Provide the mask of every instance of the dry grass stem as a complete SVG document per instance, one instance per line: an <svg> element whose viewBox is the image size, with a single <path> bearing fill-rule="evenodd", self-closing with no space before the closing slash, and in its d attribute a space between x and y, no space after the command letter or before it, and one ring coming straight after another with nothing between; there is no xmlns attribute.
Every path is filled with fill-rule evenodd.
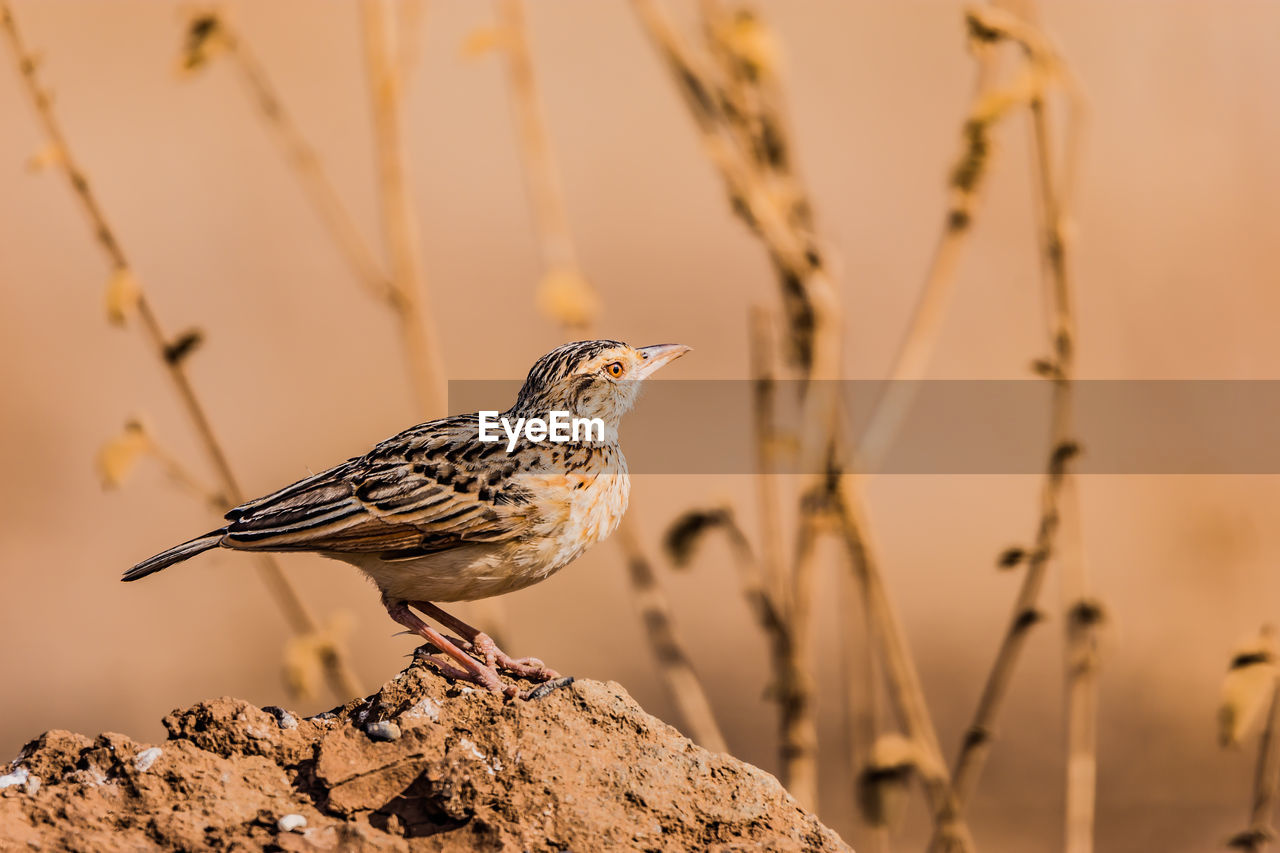
<svg viewBox="0 0 1280 853"><path fill-rule="evenodd" d="M670 603L629 514L621 520L613 536L622 552L633 596L645 627L646 636L662 679L693 740L713 752L728 752L727 745L715 716L707 691L698 676L674 623Z"/></svg>
<svg viewBox="0 0 1280 853"><path fill-rule="evenodd" d="M770 38L761 21L744 10L726 14L717 4L703 4L705 34L712 58L706 62L688 48L659 3L636 0L634 5L644 26L665 57L701 133L705 148L722 175L733 209L762 240L779 275L788 322L788 358L812 379L835 380L840 372L840 313L838 297L826 271L823 256L813 236L808 196L793 173L778 91L771 83L777 60L769 51L752 50ZM807 631L808 602L797 602L796 579L807 596L812 556L812 536L801 531L796 540L786 625L788 638L776 661L784 774L789 788L802 803L817 803L816 730L812 697L812 648L798 638ZM804 459L815 465L822 458L838 402L833 382L812 384L804 402L809 417L802 441Z"/></svg>
<svg viewBox="0 0 1280 853"><path fill-rule="evenodd" d="M810 613L818 537L827 520L822 509L810 509L803 517L794 563L797 569L785 600L793 603L788 607L772 595L758 559L745 532L739 526L730 507L690 510L678 517L667 530L666 547L677 567L689 564L699 539L716 529L723 532L729 540L742 591L751 614L768 642L773 680L767 691L779 704L779 739L782 783L803 807L813 810L816 806L817 784L817 730L814 715L814 676L810 668L813 654Z"/></svg>
<svg viewBox="0 0 1280 853"><path fill-rule="evenodd" d="M396 63L402 91L406 90L421 59L423 48L426 12L428 5L427 0L400 0L396 10L399 20L396 29L398 39L395 53Z"/></svg>
<svg viewBox="0 0 1280 853"><path fill-rule="evenodd" d="M248 92L283 151L285 158L356 279L376 298L391 309L400 328L411 391L422 419L444 414L445 395L442 369L435 361L423 362L423 354L432 352L432 344L438 337L421 301L414 298L422 290L406 281L394 282L374 253L333 185L315 151L286 108L275 86L241 34L235 31L224 14L204 12L191 19L184 55L184 68L190 72L207 63L217 52L227 53L236 64ZM418 55L425 3L417 0L397 8L403 26L393 28L399 38L396 54L398 83L403 86ZM495 640L502 641L504 622L500 604L494 601L472 603L473 617ZM404 203L393 191L392 198L383 197L384 218L399 222L399 213L390 214L387 208ZM419 269L412 244L404 254L406 270ZM380 174L385 180L388 171L398 174L399 161L386 165L380 160ZM393 156L390 145L379 135L379 155ZM403 248L403 227L398 224L394 244ZM378 128L389 133L398 122L386 121ZM384 109L379 101L374 109Z"/></svg>
<svg viewBox="0 0 1280 853"><path fill-rule="evenodd" d="M1256 706L1264 703L1269 709L1259 742L1249 826L1229 840L1228 847L1255 853L1265 850L1276 837L1272 822L1280 797L1280 679L1277 675L1274 630L1264 625L1256 645L1236 653L1232 661L1224 691L1222 714L1229 726L1223 733L1223 744L1235 744L1249 729L1250 718L1256 714Z"/></svg>
<svg viewBox="0 0 1280 853"><path fill-rule="evenodd" d="M804 434L800 438L801 465L821 491L830 475L838 493L839 519L849 553L875 619L873 623L885 655L892 698L909 736L921 747L926 770L920 774L935 812L950 800L950 783L905 636L890 602L868 534L855 478L830 469L833 457L838 460L838 392L834 380L840 376L842 314L838 295L826 269L824 253L816 240L808 197L785 156L787 136L776 87L758 83L773 74L768 52L746 48L761 41L763 24L746 9L721 16L715 3L703 6L711 39L720 43L711 50L719 65L704 60L688 48L656 0L632 0L640 18L663 55L692 114L706 150L724 180L732 208L761 239L778 274L787 317L790 359L810 381L803 405ZM744 101L731 90L745 86L753 93L749 110L737 106ZM968 834L961 825L952 833L960 849L969 849Z"/></svg>
<svg viewBox="0 0 1280 853"><path fill-rule="evenodd" d="M812 495L809 501L816 506L802 508L796 540L790 599L786 622L789 639L779 668L781 747L785 785L805 809L816 810L818 793L818 735L815 708L815 654L812 623L812 604L819 535L824 522L825 509L826 495Z"/></svg>
<svg viewBox="0 0 1280 853"><path fill-rule="evenodd" d="M523 0L500 0L497 7L502 35L497 41L504 50L512 101L513 115L543 267L538 301L565 335L594 336L593 325L599 306L598 296L581 272L534 69ZM693 739L712 751L728 751L707 694L680 639L665 592L629 514L623 517L613 537L623 554L628 576L660 674Z"/></svg>
<svg viewBox="0 0 1280 853"><path fill-rule="evenodd" d="M1106 615L1091 593L1088 572L1081 543L1078 485L1064 458L1059 492L1060 534L1057 548L1064 581L1067 641L1065 667L1067 705L1066 853L1090 853L1093 848L1097 765L1096 744L1099 632ZM1061 449L1074 446L1073 388L1076 341L1073 286L1069 276L1064 224L1068 217L1061 203L1062 195L1053 178L1053 161L1043 99L1037 96L1031 104L1036 169L1043 216L1043 254L1049 274L1052 303L1051 344L1058 375L1054 378L1053 419L1058 428L1050 436L1056 459Z"/></svg>
<svg viewBox="0 0 1280 853"><path fill-rule="evenodd" d="M497 7L514 118L544 271L538 301L545 312L562 324L568 333L583 333L590 327L598 310L598 297L581 270L571 230L559 172L552 151L551 141L532 60L524 0L499 0Z"/></svg>
<svg viewBox="0 0 1280 853"><path fill-rule="evenodd" d="M667 547L677 565L689 563L698 538L716 528L728 536L744 597L755 620L768 642L773 680L768 692L779 704L779 739L782 783L802 806L813 810L817 801L817 729L814 714L815 699L810 611L818 534L827 521L821 508L810 510L804 516L794 562L795 568L786 597L780 600L771 593L766 576L748 539L730 509L690 510L678 518L667 531Z"/></svg>
<svg viewBox="0 0 1280 853"><path fill-rule="evenodd" d="M1096 771L1096 710L1097 630L1105 617L1101 607L1090 595L1079 540L1077 499L1069 465L1080 451L1074 436L1072 380L1074 376L1075 330L1072 290L1066 260L1062 191L1053 174L1053 161L1044 109L1044 87L1036 85L1027 103L1031 113L1037 200L1042 216L1041 242L1049 284L1050 345L1052 356L1042 362L1040 372L1052 383L1049 446L1046 472L1040 489L1040 510L1033 543L1018 562L1025 562L1023 579L1006 632L958 756L954 773L956 800L942 817L944 823L962 815L981 774L991 746L993 728L1031 628L1044 617L1037 607L1051 558L1060 559L1068 589L1066 665L1068 730L1066 848L1071 853L1085 853L1092 849ZM1030 26L998 10L983 10L981 19L971 12L971 26L982 26L986 38L1015 38L1041 73L1065 80L1064 67L1048 46L1048 41Z"/></svg>
<svg viewBox="0 0 1280 853"><path fill-rule="evenodd" d="M360 8L374 128L381 218L390 261L391 281L396 293L397 317L405 347L413 387L421 410L435 417L447 409L443 362L430 308L419 244L419 224L409 188L399 75L393 53L397 40L393 4L387 0L362 0Z"/></svg>
<svg viewBox="0 0 1280 853"><path fill-rule="evenodd" d="M218 38L235 65L250 97L278 144L302 188L357 280L375 297L396 305L397 293L379 260L338 193L315 151L288 110L262 64L242 36L232 28L226 15L206 11L193 18L189 25L184 64L187 70L193 71L206 61L201 46L206 40Z"/></svg>
<svg viewBox="0 0 1280 853"><path fill-rule="evenodd" d="M1072 107L1063 169L1057 175L1044 88L1036 87L1029 103L1042 262L1047 284L1050 343L1054 367L1054 421L1060 423L1059 435L1050 439L1055 449L1072 443L1074 366L1076 353L1074 286L1070 273L1067 230L1071 217L1067 202L1075 175L1081 136L1076 119L1084 114L1081 96L1067 65L1030 20L1025 26L1010 22L1007 31L1016 36L1033 67L1046 69L1062 80ZM1105 620L1105 610L1093 595L1082 542L1078 483L1064 459L1059 503L1060 525L1057 548L1063 581L1066 638L1064 667L1067 727L1067 766L1064 849L1069 853L1090 853L1093 849L1096 805L1098 685L1100 632ZM1027 3L1027 12L1034 16L1034 2Z"/></svg>
<svg viewBox="0 0 1280 853"><path fill-rule="evenodd" d="M391 280L395 295L396 317L405 351L407 368L418 407L429 417L440 417L448 412L444 363L439 344L439 330L432 314L419 241L419 223L410 187L403 117L402 68L396 63L402 43L396 4L388 0L362 0L360 7L366 66L373 120L381 221L390 263ZM504 607L495 599L486 599L471 604L474 621L497 642L507 643Z"/></svg>
<svg viewBox="0 0 1280 853"><path fill-rule="evenodd" d="M871 764L873 746L884 731L884 722L880 711L883 691L874 639L869 628L869 613L858 591L858 585L852 572L841 572L837 581L839 590L836 603L838 608L841 655L840 677L842 682L844 727L846 739L846 775L851 787L849 793L855 800L859 793L857 781ZM892 847L889 824L865 821L872 836L872 848L880 853L889 853ZM861 613L862 619L853 618L854 613Z"/></svg>
<svg viewBox="0 0 1280 853"><path fill-rule="evenodd" d="M756 456L756 492L763 584L771 598L782 607L788 607L789 588L785 580L781 525L781 506L778 491L777 463L784 439L776 425L777 393L776 356L774 342L774 326L772 314L761 306L752 306L749 317L749 359L753 390L753 440Z"/></svg>
<svg viewBox="0 0 1280 853"><path fill-rule="evenodd" d="M781 442L774 416L777 404L773 324L767 311L755 306L750 314L749 337L757 472L755 476L763 569L743 578L744 594L755 603L756 620L770 642L775 694L779 705L779 742L783 784L805 807L816 808L818 794L817 731L810 622L813 564L817 519L802 509L800 515L801 533L791 574L785 572L781 538L776 461ZM741 553L737 562L747 566L750 553Z"/></svg>
<svg viewBox="0 0 1280 853"><path fill-rule="evenodd" d="M859 450L859 464L866 470L873 470L886 452L909 410L916 390L914 382L924 376L935 347L948 306L960 260L973 229L975 216L995 150L990 134L1009 110L991 108L998 67L997 46L969 27L969 46L978 64L972 102L962 129L960 147L949 180L950 198L937 244L906 330L891 363L882 395L875 401Z"/></svg>
<svg viewBox="0 0 1280 853"><path fill-rule="evenodd" d="M201 444L215 471L225 499L224 508L243 501L244 496L220 441L186 371L185 358L190 348L175 358L174 339L166 334L144 290L139 285L120 243L108 222L85 174L76 161L53 111L50 97L38 80L36 60L23 43L9 2L0 0L0 19L16 59L24 86L50 144L59 152L58 167L64 174L87 216L96 240L108 259L115 279L126 275L133 283L134 291L130 300L145 335L152 345L194 427ZM270 555L258 556L261 576L294 634L307 635L318 632L318 623L281 567ZM325 673L334 695L343 700L363 692L341 648L330 647L324 653Z"/></svg>
<svg viewBox="0 0 1280 853"><path fill-rule="evenodd" d="M710 702L692 665L686 649L674 629L668 601L660 586L652 564L645 554L632 526L624 523L614 533L625 555L631 584L651 648L654 652L661 675L692 739L712 752L727 752L727 744L716 720Z"/></svg>
<svg viewBox="0 0 1280 853"><path fill-rule="evenodd" d="M839 478L837 507L844 541L867 613L869 625L883 659L890 700L906 734L919 750L918 772L934 815L944 814L955 799L952 780L947 771L936 732L900 619L889 595L875 555L855 478L847 475ZM958 816L939 827L939 835L946 844L946 850L973 850L972 839L962 816Z"/></svg>
<svg viewBox="0 0 1280 853"><path fill-rule="evenodd" d="M787 158L786 130L777 101L758 107L753 121L744 125L742 112L735 108L724 70L690 50L657 0L632 0L638 16L665 59L701 135L705 151L720 172L734 211L761 239L779 276L789 330L787 357L811 379L837 379L840 369L840 300L827 271L824 254L812 232L810 207L805 191L792 172ZM716 55L729 55L737 65L735 80L744 76L755 79L774 73L760 59L742 50L742 42L729 40ZM756 18L750 17L745 27L764 27ZM712 21L708 32L725 32ZM776 161L777 167L760 165Z"/></svg>
<svg viewBox="0 0 1280 853"><path fill-rule="evenodd" d="M215 489L207 485L201 478L194 474L183 461L153 438L149 444L148 451L160 464L168 477L174 482L210 506L224 511L228 503L225 497Z"/></svg>

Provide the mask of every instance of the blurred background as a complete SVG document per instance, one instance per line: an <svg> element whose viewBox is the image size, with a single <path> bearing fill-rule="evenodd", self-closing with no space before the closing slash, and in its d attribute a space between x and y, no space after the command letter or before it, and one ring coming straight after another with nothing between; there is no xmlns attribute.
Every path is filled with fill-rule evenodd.
<svg viewBox="0 0 1280 853"><path fill-rule="evenodd" d="M144 459L118 489L105 491L94 466L99 449L133 416L206 481L213 478L158 360L136 329L109 326L103 301L110 272L62 175L27 167L46 144L9 51L0 51L0 471L1 755L50 727L160 739L168 710L221 694L317 712L333 698L291 699L279 674L287 630L245 555L213 553L137 585L117 582L123 568L212 526L213 513ZM345 459L419 419L391 315L359 289L229 62L215 59L194 76L177 73L189 10L163 3L19 2L15 10L73 149L163 323L206 335L187 368L248 494L259 494ZM1044 2L1041 19L1080 78L1092 112L1074 217L1081 378L1266 379L1280 375L1276 246L1280 216L1279 6L1265 1L1113 2ZM1235 644L1280 613L1279 479L1266 476L1096 476L1081 479L1083 543L1108 614L1101 688L1097 850L1209 850L1246 825L1256 749L1220 750L1214 723L1222 677ZM667 71L627 3L565 0L528 9L530 43L580 264L600 294L599 334L637 344L680 341L696 351L668 370L668 379L746 379L748 306L777 304L777 285L760 245L735 218ZM772 2L757 4L780 45L795 148L846 306L845 375L876 379L887 369L935 242L974 75L958 2ZM565 334L534 307L541 265L501 56L463 49L494 17L487 3L433 0L421 22L420 54L404 87L404 128L424 266L446 374L453 379L517 379ZM947 756L954 752L1007 619L1018 578L993 569L995 555L1034 529L1038 476L877 476L866 484L871 519ZM381 248L370 110L356 5L277 2L228 4L229 19L252 48L367 238ZM1045 348L1025 118L999 128L991 172L929 378L1023 378ZM605 543L547 582L504 599L512 653L538 655L565 673L621 682L650 712L681 725L655 668L617 547ZM1053 573L1044 603L1052 619L1033 634L1003 714L987 775L971 807L973 831L985 850L1057 850L1063 792L1061 622ZM692 570L658 572L734 755L776 772L779 765L765 644L746 610L727 547L709 542ZM312 556L287 556L283 563L319 616L351 613L348 650L366 688L393 676L410 650L356 571ZM636 476L631 515L655 558L663 528L686 507L750 494L745 476ZM819 580L819 732L833 754L845 749L838 684L836 560L826 559ZM819 816L856 846L862 842L846 763L823 759ZM928 825L918 796L898 837L918 848ZM749 531L754 504L737 506Z"/></svg>

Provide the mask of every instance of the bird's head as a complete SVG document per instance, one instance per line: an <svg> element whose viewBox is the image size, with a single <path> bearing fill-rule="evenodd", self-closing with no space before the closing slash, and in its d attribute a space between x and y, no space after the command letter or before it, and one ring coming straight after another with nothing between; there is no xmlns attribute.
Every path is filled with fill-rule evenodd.
<svg viewBox="0 0 1280 853"><path fill-rule="evenodd" d="M539 359L529 372L512 411L517 414L542 416L553 410L569 411L574 417L601 418L608 427L616 429L622 416L633 406L642 382L667 363L690 351L689 347L677 344L664 344L636 348L621 342L609 340L590 340L562 345Z"/></svg>

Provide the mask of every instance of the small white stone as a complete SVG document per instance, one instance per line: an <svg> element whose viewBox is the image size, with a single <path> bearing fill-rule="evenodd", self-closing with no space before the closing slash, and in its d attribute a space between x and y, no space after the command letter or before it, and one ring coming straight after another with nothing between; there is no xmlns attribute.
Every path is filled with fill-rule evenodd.
<svg viewBox="0 0 1280 853"><path fill-rule="evenodd" d="M487 760L487 756L479 750L475 744L470 740L466 738L461 738L458 742L459 748L467 752L475 758L483 762Z"/></svg>
<svg viewBox="0 0 1280 853"><path fill-rule="evenodd" d="M157 747L152 747L137 753L134 759L134 768L139 772L145 772L149 770L155 762L162 754L162 750Z"/></svg>
<svg viewBox="0 0 1280 853"><path fill-rule="evenodd" d="M304 816L297 814L287 814L280 817L277 822L277 827L280 832L294 832L304 829L307 825L307 820Z"/></svg>
<svg viewBox="0 0 1280 853"><path fill-rule="evenodd" d="M18 767L15 771L0 777L0 789L8 788L15 785L24 784L27 780L29 773L28 769L24 767Z"/></svg>
<svg viewBox="0 0 1280 853"><path fill-rule="evenodd" d="M441 707L430 697L425 697L402 714L402 718L414 718L425 717L433 722L439 722Z"/></svg>

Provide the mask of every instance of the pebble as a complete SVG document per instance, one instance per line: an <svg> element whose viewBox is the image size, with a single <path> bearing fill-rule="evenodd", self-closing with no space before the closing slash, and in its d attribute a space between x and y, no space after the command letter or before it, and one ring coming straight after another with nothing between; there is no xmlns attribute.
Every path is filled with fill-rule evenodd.
<svg viewBox="0 0 1280 853"><path fill-rule="evenodd" d="M401 736L401 731L399 727L396 723L388 721L376 721L365 726L366 733L371 739L379 741L393 741L398 740Z"/></svg>
<svg viewBox="0 0 1280 853"><path fill-rule="evenodd" d="M262 710L272 715L275 719L279 727L283 729L292 729L298 727L298 721L296 717L288 711L277 706L265 706Z"/></svg>
<svg viewBox="0 0 1280 853"><path fill-rule="evenodd" d="M12 786L26 783L29 772L26 767L19 767L14 771L6 775L0 776L0 789L6 788Z"/></svg>
<svg viewBox="0 0 1280 853"><path fill-rule="evenodd" d="M135 770L139 772L145 772L149 770L157 759L162 755L162 750L157 747L151 747L136 754L134 761Z"/></svg>
<svg viewBox="0 0 1280 853"><path fill-rule="evenodd" d="M307 825L307 820L304 816L297 814L287 814L280 817L277 822L277 827L280 832L292 832L304 829Z"/></svg>
<svg viewBox="0 0 1280 853"><path fill-rule="evenodd" d="M425 717L433 722L439 722L441 707L429 696L422 699L402 714L402 717L414 718Z"/></svg>

